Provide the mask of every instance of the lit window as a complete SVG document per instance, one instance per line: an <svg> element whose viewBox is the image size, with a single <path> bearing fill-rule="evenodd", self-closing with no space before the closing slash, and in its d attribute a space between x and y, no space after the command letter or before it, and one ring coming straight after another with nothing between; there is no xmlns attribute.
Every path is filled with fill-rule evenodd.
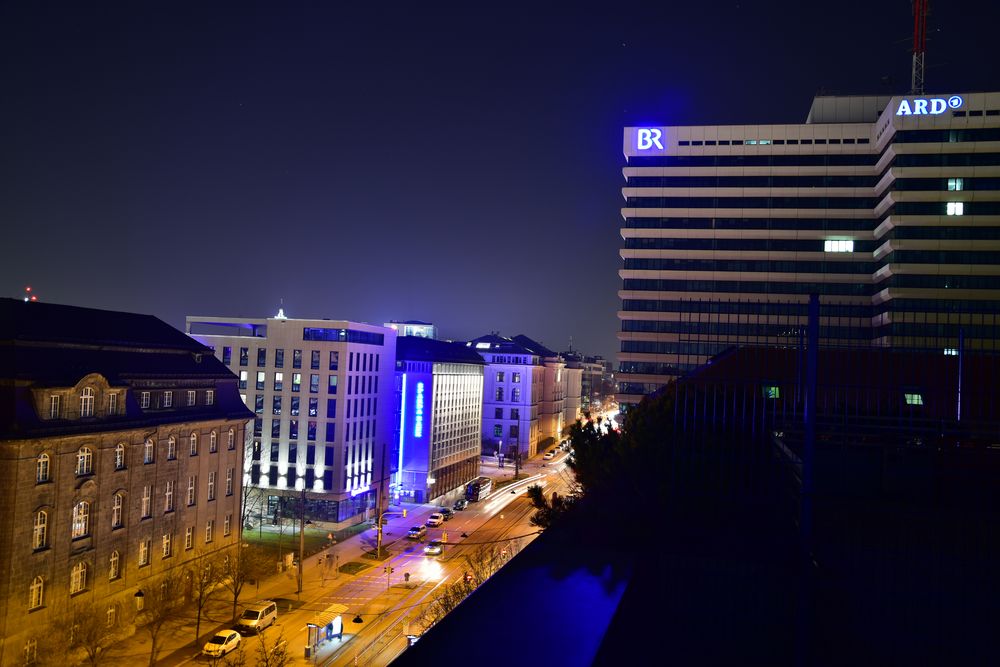
<svg viewBox="0 0 1000 667"><path fill-rule="evenodd" d="M923 401L922 394L918 393L904 393L904 396L906 405L916 405L921 406L924 404Z"/></svg>
<svg viewBox="0 0 1000 667"><path fill-rule="evenodd" d="M763 397L770 399L780 399L780 388L777 386L763 386Z"/></svg>
<svg viewBox="0 0 1000 667"><path fill-rule="evenodd" d="M40 607L43 605L44 597L44 582L41 576L35 576L30 587L29 604L29 609L35 609ZM28 643L33 644L33 642Z"/></svg>
<svg viewBox="0 0 1000 667"><path fill-rule="evenodd" d="M75 565L71 571L70 594L78 593L85 590L87 582L87 565L83 561Z"/></svg>
<svg viewBox="0 0 1000 667"><path fill-rule="evenodd" d="M172 407L172 399L173 391L167 391L163 393L163 407L167 408Z"/></svg>
<svg viewBox="0 0 1000 667"><path fill-rule="evenodd" d="M196 456L198 453L198 436L196 432L192 432L190 436L189 443L190 441L189 452L190 456Z"/></svg>
<svg viewBox="0 0 1000 667"><path fill-rule="evenodd" d="M115 470L123 470L126 466L126 447L124 443L120 443L116 446L115 453Z"/></svg>
<svg viewBox="0 0 1000 667"><path fill-rule="evenodd" d="M193 548L193 527L187 527L185 533L185 549L188 550Z"/></svg>
<svg viewBox="0 0 1000 667"><path fill-rule="evenodd" d="M36 458L36 483L43 483L49 481L49 472L50 458L48 454L42 453Z"/></svg>
<svg viewBox="0 0 1000 667"><path fill-rule="evenodd" d="M217 433L213 430L210 434L210 453L214 453L218 451L217 437Z"/></svg>
<svg viewBox="0 0 1000 667"><path fill-rule="evenodd" d="M945 348L943 352L944 356L957 356L958 354L958 350L954 348Z"/></svg>
<svg viewBox="0 0 1000 667"><path fill-rule="evenodd" d="M81 501L74 506L72 512L71 537L74 539L83 537L89 534L89 512L90 506L87 501Z"/></svg>
<svg viewBox="0 0 1000 667"><path fill-rule="evenodd" d="M52 395L50 398L50 410L49 419L56 419L59 417L60 409L60 404L61 400L59 395Z"/></svg>
<svg viewBox="0 0 1000 667"><path fill-rule="evenodd" d="M266 373L263 371L258 371L256 375L256 386L255 384L257 390L264 390L265 386Z"/></svg>
<svg viewBox="0 0 1000 667"><path fill-rule="evenodd" d="M274 376L273 387L274 391L283 391L283 372L275 372Z"/></svg>
<svg viewBox="0 0 1000 667"><path fill-rule="evenodd" d="M80 417L91 417L94 413L94 404L95 394L93 389L89 387L85 387L82 391L80 402Z"/></svg>
<svg viewBox="0 0 1000 667"><path fill-rule="evenodd" d="M112 552L109 558L109 580L117 580L120 576L120 555L117 550Z"/></svg>
<svg viewBox="0 0 1000 667"><path fill-rule="evenodd" d="M171 534L167 533L162 536L162 558L167 558L171 556L172 552L172 538Z"/></svg>
<svg viewBox="0 0 1000 667"><path fill-rule="evenodd" d="M239 374L239 389L243 390L247 388L248 376L248 372L245 370L241 370Z"/></svg>
<svg viewBox="0 0 1000 667"><path fill-rule="evenodd" d="M42 510L37 513L34 520L33 531L33 549L37 550L42 549L47 547L47 529L48 515L46 511Z"/></svg>
<svg viewBox="0 0 1000 667"><path fill-rule="evenodd" d="M123 517L124 497L122 493L114 493L112 500L112 528L115 529L122 527L123 523Z"/></svg>
<svg viewBox="0 0 1000 667"><path fill-rule="evenodd" d="M948 178L948 191L962 191L964 188L964 178Z"/></svg>
<svg viewBox="0 0 1000 667"><path fill-rule="evenodd" d="M853 252L853 240L847 240L827 239L824 243L824 252Z"/></svg>
<svg viewBox="0 0 1000 667"><path fill-rule="evenodd" d="M165 483L164 512L170 512L174 510L174 480L167 480Z"/></svg>
<svg viewBox="0 0 1000 667"><path fill-rule="evenodd" d="M151 500L151 486L146 484L143 488L143 494L141 500L141 518L147 518L150 516Z"/></svg>
<svg viewBox="0 0 1000 667"><path fill-rule="evenodd" d="M76 474L78 476L88 475L93 473L93 451L88 447L83 447L78 450L78 456Z"/></svg>
<svg viewBox="0 0 1000 667"><path fill-rule="evenodd" d="M167 459L172 460L176 459L176 438L172 435L168 437L168 442Z"/></svg>
<svg viewBox="0 0 1000 667"><path fill-rule="evenodd" d="M144 455L143 459L145 464L149 464L154 462L154 444L151 438L147 438L144 443Z"/></svg>
<svg viewBox="0 0 1000 667"><path fill-rule="evenodd" d="M138 547L138 563L141 567L149 564L149 560L150 540L140 540Z"/></svg>
<svg viewBox="0 0 1000 667"><path fill-rule="evenodd" d="M964 202L948 202L946 206L946 212L948 216L959 216L964 215Z"/></svg>

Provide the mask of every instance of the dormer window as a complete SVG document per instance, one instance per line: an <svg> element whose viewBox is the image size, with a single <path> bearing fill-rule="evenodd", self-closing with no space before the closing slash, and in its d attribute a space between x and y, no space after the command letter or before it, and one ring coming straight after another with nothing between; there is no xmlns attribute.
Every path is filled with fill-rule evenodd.
<svg viewBox="0 0 1000 667"><path fill-rule="evenodd" d="M163 404L162 402L164 408L168 408L172 407L172 403L173 391L167 391L163 393Z"/></svg>
<svg viewBox="0 0 1000 667"><path fill-rule="evenodd" d="M150 392L146 391L140 392L140 407L143 409L148 409L150 405Z"/></svg>
<svg viewBox="0 0 1000 667"><path fill-rule="evenodd" d="M92 417L94 414L95 393L92 387L85 387L82 391L80 399L80 417Z"/></svg>
<svg viewBox="0 0 1000 667"><path fill-rule="evenodd" d="M50 395L50 402L49 419L58 419L60 415L61 399L60 395Z"/></svg>

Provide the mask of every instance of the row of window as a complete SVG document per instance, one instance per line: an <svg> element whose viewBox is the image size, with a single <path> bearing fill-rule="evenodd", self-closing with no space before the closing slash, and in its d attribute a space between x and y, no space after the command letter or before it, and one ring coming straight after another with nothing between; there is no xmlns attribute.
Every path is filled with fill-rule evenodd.
<svg viewBox="0 0 1000 667"><path fill-rule="evenodd" d="M509 411L509 419L514 420L519 420L519 408L511 408ZM494 419L504 419L504 409L500 407L495 408L495 412Z"/></svg>
<svg viewBox="0 0 1000 667"><path fill-rule="evenodd" d="M90 583L90 565L82 560L74 565L70 571L69 594L73 595L87 590ZM34 577L29 587L28 611L39 609L45 605L46 582L41 575ZM120 579L122 575L122 557L120 552L116 550L109 555L107 568L108 580L113 581ZM137 563L140 568L149 565L152 543L149 538L138 541L137 556ZM161 554L163 559L170 558L173 554L173 535L167 532L161 539ZM209 519L206 523L204 537L206 545L214 541L215 519ZM185 550L194 549L194 526L185 529ZM224 521L223 533L227 538L232 532L232 514L227 514Z"/></svg>
<svg viewBox="0 0 1000 667"><path fill-rule="evenodd" d="M73 505L71 523L71 540L88 537L91 533L91 502L82 500ZM49 547L49 518L52 510L43 508L36 511L33 523L32 550L38 551ZM116 530L125 527L125 509L126 493L119 491L112 495L111 506L111 529ZM168 513L175 511L174 480L166 480L164 485L163 512ZM141 499L140 514L143 519L151 517L152 511L152 486L145 485ZM197 505L197 476L189 476L186 501L189 507ZM208 476L207 491L207 501L214 501L216 497L216 471L211 471ZM234 469L230 468L227 472L225 484L225 496L232 496L234 488Z"/></svg>
<svg viewBox="0 0 1000 667"><path fill-rule="evenodd" d="M513 439L517 439L519 436L519 424L513 424L508 427L508 436ZM503 427L499 424L495 424L493 430L493 436L499 438L503 436Z"/></svg>
<svg viewBox="0 0 1000 667"><path fill-rule="evenodd" d="M79 396L78 405L79 409L78 416L82 418L88 418L96 416L96 393L93 387L83 387ZM48 419L55 419L66 418L70 416L64 412L62 396L58 394L50 394L49 399ZM119 392L108 392L108 403L106 416L114 416L120 414Z"/></svg>
<svg viewBox="0 0 1000 667"><path fill-rule="evenodd" d="M808 187L857 187L873 188L877 183L876 175L768 175L736 176L713 175L697 176L632 176L626 178L628 187L648 187L652 188L679 187L717 188L726 187L758 187L762 188L779 187L803 188Z"/></svg>
<svg viewBox="0 0 1000 667"><path fill-rule="evenodd" d="M873 262L859 261L809 261L726 259L639 258L625 258L623 266L625 270L742 272L781 273L846 274L872 274L879 265ZM847 248L848 241L843 241L845 245L829 246L826 252L850 252L850 250L832 250L831 248Z"/></svg>
<svg viewBox="0 0 1000 667"><path fill-rule="evenodd" d="M847 296L872 296L872 285L866 282L850 283L817 283L811 282L712 280L625 279L623 283L623 290L630 291L716 292L737 294L741 293L758 294L821 294Z"/></svg>
<svg viewBox="0 0 1000 667"><path fill-rule="evenodd" d="M870 144L870 138L866 137L858 138L812 138L790 139L741 139L719 140L678 140L678 146L712 146L719 145L723 146L732 145L810 145L814 144L821 145L830 144L834 145L845 144L851 145L856 144Z"/></svg>
<svg viewBox="0 0 1000 667"><path fill-rule="evenodd" d="M781 196L762 196L728 197L718 196L636 197L627 197L626 206L632 208L721 208L725 209L754 208L831 209L874 209L878 200L871 197L833 197L829 196L809 197Z"/></svg>
<svg viewBox="0 0 1000 667"><path fill-rule="evenodd" d="M521 383L521 372L511 372L511 382L516 383ZM505 371L496 371L496 382L505 382L506 373Z"/></svg>
<svg viewBox="0 0 1000 667"><path fill-rule="evenodd" d="M762 217L758 218L686 217L635 217L625 218L624 228L647 229L754 229L787 230L860 231L872 231L878 223L873 215L857 218L778 218Z"/></svg>
<svg viewBox="0 0 1000 667"><path fill-rule="evenodd" d="M509 397L510 395L510 402L519 403L521 399L521 389L517 387L514 387L510 389ZM505 387L501 386L497 386L495 389L495 401L502 402L505 400Z"/></svg>
<svg viewBox="0 0 1000 667"><path fill-rule="evenodd" d="M808 313L808 303L701 300L692 299L682 300L660 300L626 299L622 303L622 310L642 312L661 312L735 314L786 317L805 317ZM871 305L820 303L820 317L855 317L860 318L871 317L876 313Z"/></svg>
<svg viewBox="0 0 1000 667"><path fill-rule="evenodd" d="M139 392L139 400L140 408L144 409L155 408L174 408L173 391L167 390L159 392L143 391ZM197 405L197 390L186 390L186 407L193 407ZM210 389L205 391L205 399L204 403L207 407L215 404L215 391ZM157 399L156 403L153 399Z"/></svg>
<svg viewBox="0 0 1000 667"><path fill-rule="evenodd" d="M690 156L679 155L635 156L628 158L628 163L633 166L668 167L703 167L707 166L726 167L765 166L871 166L876 164L879 156L873 153L850 154L790 155L712 155Z"/></svg>
<svg viewBox="0 0 1000 667"><path fill-rule="evenodd" d="M348 395L377 393L379 376L375 375L366 375L362 376L348 375ZM274 372L272 390L279 393L284 390L284 372ZM339 379L337 374L329 374L328 380L327 394L338 394ZM301 391L302 373L292 373L290 389L294 394ZM256 375L255 390L262 391L266 389L266 371L257 371ZM320 381L320 374L310 374L309 383L309 393L319 393ZM248 370L239 370L239 390L245 390L248 386Z"/></svg>
<svg viewBox="0 0 1000 667"><path fill-rule="evenodd" d="M94 449L88 446L82 446L77 450L75 473L77 477L94 474ZM36 483L45 483L50 481L51 455L43 452L36 457ZM124 470L127 466L127 454L128 448L125 443L118 443L114 451L114 470ZM143 445L143 464L150 464L155 462L155 442L151 439L146 439ZM188 438L189 447L188 451L190 456L197 456L199 449L199 434L193 431ZM177 456L177 442L175 437L171 435L167 441L166 460L174 460ZM209 452L215 454L218 450L217 433L213 430L209 436ZM227 443L228 450L235 449L235 432L231 428L228 432Z"/></svg>

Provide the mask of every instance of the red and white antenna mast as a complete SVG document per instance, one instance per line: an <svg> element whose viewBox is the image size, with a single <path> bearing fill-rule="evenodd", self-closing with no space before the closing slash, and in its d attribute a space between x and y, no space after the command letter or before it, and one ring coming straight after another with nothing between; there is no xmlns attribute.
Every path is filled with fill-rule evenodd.
<svg viewBox="0 0 1000 667"><path fill-rule="evenodd" d="M927 17L929 10L929 0L912 0L914 23L913 50L911 85L911 94L924 94L925 64Z"/></svg>

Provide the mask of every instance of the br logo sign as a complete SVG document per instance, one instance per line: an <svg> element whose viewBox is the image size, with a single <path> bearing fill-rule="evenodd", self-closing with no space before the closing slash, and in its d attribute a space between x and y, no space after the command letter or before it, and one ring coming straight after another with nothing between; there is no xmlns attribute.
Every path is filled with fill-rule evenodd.
<svg viewBox="0 0 1000 667"><path fill-rule="evenodd" d="M637 134L637 150L647 150L655 147L663 151L664 147L661 142L662 132L660 129L638 129Z"/></svg>

